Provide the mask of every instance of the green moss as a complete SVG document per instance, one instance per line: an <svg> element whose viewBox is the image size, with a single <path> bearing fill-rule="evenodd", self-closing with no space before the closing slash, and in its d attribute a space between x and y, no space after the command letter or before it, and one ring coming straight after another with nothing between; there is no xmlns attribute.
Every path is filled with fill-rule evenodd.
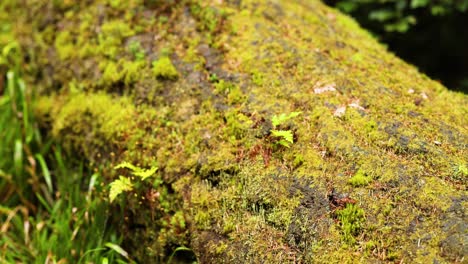
<svg viewBox="0 0 468 264"><path fill-rule="evenodd" d="M134 35L134 31L131 28L129 24L124 22L125 21L118 20L115 20L111 21L106 21L101 27L101 31L104 37L112 37L120 40L127 37Z"/></svg>
<svg viewBox="0 0 468 264"><path fill-rule="evenodd" d="M73 40L70 34L70 32L66 31L63 31L59 32L55 40L54 47L55 45L56 50L58 53L60 60L64 60L72 58L74 53L75 53L75 47L72 42Z"/></svg>
<svg viewBox="0 0 468 264"><path fill-rule="evenodd" d="M128 37L132 36L136 33L130 28L129 24L119 20L115 20L113 21L108 21L104 23L101 27L101 34L99 34L98 39L99 43L98 50L101 54L103 54L111 58L116 58L118 53L121 49L122 44L124 39Z"/></svg>
<svg viewBox="0 0 468 264"><path fill-rule="evenodd" d="M54 136L66 139L69 150L78 150L82 151L91 158L98 154L96 151L98 151L114 145L114 146L123 144L121 137L129 129L135 128L134 116L135 114L135 109L128 99L117 99L105 94L90 94L78 93L63 105L57 103L52 109L53 122L52 129Z"/></svg>
<svg viewBox="0 0 468 264"><path fill-rule="evenodd" d="M121 65L122 69L123 78L124 84L129 85L130 85L138 81L143 76L142 72L144 67L146 66L146 62L144 61L138 61L134 62L132 61L122 60L118 62Z"/></svg>
<svg viewBox="0 0 468 264"><path fill-rule="evenodd" d="M201 31L207 31L211 33L215 32L217 28L220 24L220 22L222 18L222 12L210 6L204 7L197 3L191 5L190 10L192 14L196 17L199 22L198 26Z"/></svg>
<svg viewBox="0 0 468 264"><path fill-rule="evenodd" d="M109 61L102 63L99 67L103 68L103 72L101 82L103 86L109 87L115 84L120 82L128 86L138 81L142 76L141 72L147 63L143 61L130 61L121 59L117 62Z"/></svg>
<svg viewBox="0 0 468 264"><path fill-rule="evenodd" d="M260 71L256 70L255 69L252 73L252 82L257 85L260 86L262 86L264 82L264 76Z"/></svg>
<svg viewBox="0 0 468 264"><path fill-rule="evenodd" d="M338 210L335 212L340 223L339 223L342 235L343 240L347 243L351 245L356 242L356 237L362 230L364 225L365 219L364 214L364 210L353 204L348 204L344 209Z"/></svg>
<svg viewBox="0 0 468 264"><path fill-rule="evenodd" d="M230 139L232 137L233 140L240 139L245 136L248 132L250 127L252 126L252 122L248 117L241 113L235 110L231 110L226 113L225 118L226 116L226 123L227 125L225 129L226 133Z"/></svg>
<svg viewBox="0 0 468 264"><path fill-rule="evenodd" d="M131 221L124 222L123 233L130 252L148 263L163 262L174 246L191 244L201 263L246 261L251 262L286 263L293 258L300 262L335 263L404 262L425 262L444 257L436 237L445 237L443 220L466 188L466 150L465 145L466 95L452 93L387 52L352 20L324 6L318 1L242 1L235 9L226 1L163 1L170 4L157 5L160 1L126 1L103 0L75 6L65 17L54 9L51 16L59 20L43 30L29 12L23 12L15 24L26 50L35 50L27 69L44 78L32 80L39 93L58 94L40 102L36 110L45 127L52 126L52 135L69 149L105 168L109 162L128 160L145 166L157 162L161 169L159 182L142 186L142 195L154 194L154 204L128 197L126 212L132 213ZM332 188L347 193L351 199L359 199L360 205L349 205L335 214L329 205L326 190ZM272 145L271 129L291 131L295 143L278 151ZM275 125L270 117L277 113L303 112L301 117ZM430 233L435 238L418 249L415 244L423 233ZM172 53L177 54L179 74L169 58ZM141 231L125 230L136 223L146 227ZM146 58L162 58L151 65L144 64ZM333 87L327 92L317 93L315 88ZM112 179L114 175L103 171L103 179ZM58 56L50 56L50 43ZM337 109L345 109L344 115L336 115ZM209 53L199 47L209 44ZM195 22L186 12L188 7ZM40 12L32 12L46 20Z"/></svg>
<svg viewBox="0 0 468 264"><path fill-rule="evenodd" d="M110 85L117 82L121 80L122 76L121 72L118 69L117 63L113 62L108 62L104 69L104 71L102 75L102 80L104 83L105 84Z"/></svg>
<svg viewBox="0 0 468 264"><path fill-rule="evenodd" d="M419 205L423 208L428 208L434 210L440 210L444 211L448 209L452 205L450 196L453 196L453 189L449 186L442 180L432 177L425 177L420 180L422 187L418 195L416 202Z"/></svg>
<svg viewBox="0 0 468 264"><path fill-rule="evenodd" d="M176 80L177 79L179 75L176 68L175 67L172 63L169 57L163 57L151 63L153 67L152 69L155 76L162 79L172 80Z"/></svg>
<svg viewBox="0 0 468 264"><path fill-rule="evenodd" d="M455 166L454 178L458 179L462 179L462 180L467 178L468 176L468 166L464 164L459 164Z"/></svg>
<svg viewBox="0 0 468 264"><path fill-rule="evenodd" d="M348 180L348 183L355 187L364 186L368 185L371 181L372 183L372 177L367 175L367 173L360 169L354 174L354 176Z"/></svg>
<svg viewBox="0 0 468 264"><path fill-rule="evenodd" d="M131 41L128 47L128 48L135 60L143 60L145 57L145 52L143 48L141 46L140 42L136 41Z"/></svg>
<svg viewBox="0 0 468 264"><path fill-rule="evenodd" d="M245 96L240 88L236 85L232 83L222 80L218 80L216 75L213 75L209 77L211 81L214 82L215 92L217 94L222 95L226 97L226 102L230 105L238 104L243 102L245 100Z"/></svg>

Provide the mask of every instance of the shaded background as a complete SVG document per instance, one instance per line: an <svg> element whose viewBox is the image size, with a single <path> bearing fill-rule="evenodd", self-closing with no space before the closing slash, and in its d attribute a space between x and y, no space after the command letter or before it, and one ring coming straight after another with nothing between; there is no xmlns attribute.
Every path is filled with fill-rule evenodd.
<svg viewBox="0 0 468 264"><path fill-rule="evenodd" d="M419 0L345 0L341 1L325 0L326 4L338 8L354 17L361 25L369 30L383 43L387 45L389 49L403 59L413 64L430 77L441 82L447 87L452 90L468 93L468 0L449 0L441 1Z"/></svg>

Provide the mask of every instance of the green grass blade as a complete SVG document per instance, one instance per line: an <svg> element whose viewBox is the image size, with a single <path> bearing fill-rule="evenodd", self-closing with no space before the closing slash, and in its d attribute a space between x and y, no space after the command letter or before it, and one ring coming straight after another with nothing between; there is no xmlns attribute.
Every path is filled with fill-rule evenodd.
<svg viewBox="0 0 468 264"><path fill-rule="evenodd" d="M39 163L42 170L43 175L50 194L54 193L53 192L52 180L50 172L44 159L42 155L40 154L36 154L35 156Z"/></svg>

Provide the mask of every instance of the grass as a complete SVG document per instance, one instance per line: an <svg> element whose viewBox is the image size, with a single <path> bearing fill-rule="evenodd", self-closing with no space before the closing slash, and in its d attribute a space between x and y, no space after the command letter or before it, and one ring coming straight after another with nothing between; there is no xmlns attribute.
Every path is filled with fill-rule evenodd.
<svg viewBox="0 0 468 264"><path fill-rule="evenodd" d="M13 41L5 45L0 44L0 115L0 263L129 263L128 255L119 245L121 240L117 233L109 224L109 206L103 196L100 174L90 172L79 162L63 155L58 145L48 138L44 138L35 120L33 111L34 97L32 90L28 89L21 77L19 65L22 57L18 46Z"/></svg>

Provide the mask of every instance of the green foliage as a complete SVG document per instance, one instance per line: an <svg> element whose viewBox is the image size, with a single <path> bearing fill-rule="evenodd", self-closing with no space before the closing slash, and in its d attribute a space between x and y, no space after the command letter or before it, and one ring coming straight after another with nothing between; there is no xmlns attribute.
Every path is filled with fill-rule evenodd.
<svg viewBox="0 0 468 264"><path fill-rule="evenodd" d="M274 115L271 120L273 125L275 127L283 124L289 120L295 117L296 117L302 113L300 112L293 112L289 114L288 115L283 113L278 116L279 115Z"/></svg>
<svg viewBox="0 0 468 264"><path fill-rule="evenodd" d="M105 242L115 245L121 242L113 229L108 228L107 223L109 215L107 205L101 198L99 190L100 186L100 177L97 173L90 175L79 165L70 163L62 153L59 146L49 140L44 140L38 128L33 110L34 98L32 92L21 78L18 65L22 57L15 41L5 46L1 46L0 67L7 67L5 91L0 87L4 94L0 96L0 178L0 232L0 263L100 263L106 260L111 263L122 261L118 253L104 248Z"/></svg>
<svg viewBox="0 0 468 264"><path fill-rule="evenodd" d="M155 76L162 79L175 80L177 79L179 74L178 74L177 70L170 60L170 58L165 56L165 57L160 58L159 60L153 61L152 65L153 67L153 72Z"/></svg>
<svg viewBox="0 0 468 264"><path fill-rule="evenodd" d="M271 131L271 135L277 138L280 138L275 142L278 144L286 147L289 148L291 144L295 143L294 142L293 138L294 138L293 132L290 130L282 130L276 129L278 127L282 125L286 124L286 122L296 117L302 113L300 112L293 112L289 114L287 114L283 113L279 115L274 115L271 120L272 123L275 129L272 130Z"/></svg>
<svg viewBox="0 0 468 264"><path fill-rule="evenodd" d="M123 162L114 167L114 169L116 169L125 168L130 170L132 174L136 176L141 178L141 180L144 180L154 175L158 168L156 167L155 166L150 169L148 169L146 170L133 165L127 162Z"/></svg>
<svg viewBox="0 0 468 264"><path fill-rule="evenodd" d="M355 238L362 230L365 219L364 215L364 211L356 205L352 204L347 204L345 208L335 212L338 220L340 221L340 226L343 240L347 243L351 245L356 242Z"/></svg>
<svg viewBox="0 0 468 264"><path fill-rule="evenodd" d="M430 14L433 16L443 16L450 15L455 12L466 12L468 9L468 0L446 0L442 1L424 0L413 0L409 1L405 0L342 0L335 3L330 1L330 4L333 4L341 10L341 11L355 15L368 14L368 19L380 25L381 28L389 32L407 32L413 25L417 23L419 14Z"/></svg>
<svg viewBox="0 0 468 264"><path fill-rule="evenodd" d="M132 41L131 43L130 41L129 47L128 45L129 50L133 56L135 60L143 60L145 57L145 52L143 48L141 46L140 42L136 41Z"/></svg>
<svg viewBox="0 0 468 264"><path fill-rule="evenodd" d="M372 177L368 176L363 170L359 169L355 174L353 177L348 180L348 183L355 187L364 186L368 185L372 180Z"/></svg>
<svg viewBox="0 0 468 264"><path fill-rule="evenodd" d="M146 62L142 60L136 61L132 61L121 59L117 63L112 61L105 61L100 64L100 68L102 68L103 72L101 81L103 86L109 87L117 83L122 83L128 86L132 85L138 80L140 71L146 66Z"/></svg>
<svg viewBox="0 0 468 264"><path fill-rule="evenodd" d="M208 7L204 8L198 4L193 4L190 9L191 13L199 20L198 26L200 30L205 31L214 32L217 28L220 22L221 17L221 13L216 9L212 7Z"/></svg>
<svg viewBox="0 0 468 264"><path fill-rule="evenodd" d="M127 192L133 190L133 185L130 179L123 176L119 176L119 179L114 181L110 184L110 188L109 197L111 202L113 202L117 196L123 192Z"/></svg>
<svg viewBox="0 0 468 264"><path fill-rule="evenodd" d="M277 143L284 146L289 148L290 146L290 145L294 143L293 139L293 135L292 131L288 130L271 130L272 135L276 137L281 138L275 143Z"/></svg>
<svg viewBox="0 0 468 264"><path fill-rule="evenodd" d="M110 187L109 198L112 203L118 195L124 192L128 192L133 190L134 186L130 178L123 176L118 176L120 178L110 183ZM124 168L130 170L131 174L140 178L141 181L143 181L150 177L154 175L158 168L154 167L146 170L133 165L127 162L123 162L119 164L113 169L119 169Z"/></svg>
<svg viewBox="0 0 468 264"><path fill-rule="evenodd" d="M468 166L464 164L459 164L455 166L454 178L456 179L465 180L468 178Z"/></svg>

